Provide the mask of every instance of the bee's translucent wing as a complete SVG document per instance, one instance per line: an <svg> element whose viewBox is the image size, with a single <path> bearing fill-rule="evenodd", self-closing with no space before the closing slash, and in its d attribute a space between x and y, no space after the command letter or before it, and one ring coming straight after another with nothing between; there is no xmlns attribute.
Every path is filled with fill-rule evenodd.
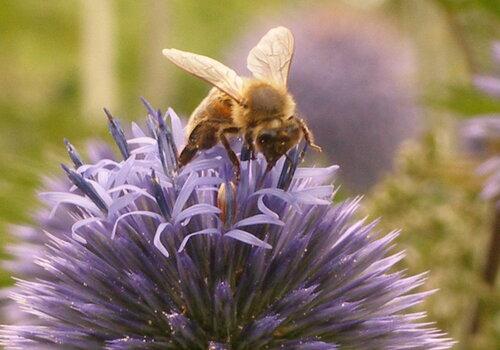
<svg viewBox="0 0 500 350"><path fill-rule="evenodd" d="M219 62L208 57L187 52L175 49L164 49L163 53L168 59L181 68L198 77L212 84L219 89L226 93L238 102L242 101L241 93L243 82L242 78L233 70Z"/></svg>
<svg viewBox="0 0 500 350"><path fill-rule="evenodd" d="M247 67L253 74L257 78L263 80L270 80L279 85L286 87L289 70L294 50L294 39L290 30L284 27L277 27L270 30L249 53L247 60Z"/></svg>

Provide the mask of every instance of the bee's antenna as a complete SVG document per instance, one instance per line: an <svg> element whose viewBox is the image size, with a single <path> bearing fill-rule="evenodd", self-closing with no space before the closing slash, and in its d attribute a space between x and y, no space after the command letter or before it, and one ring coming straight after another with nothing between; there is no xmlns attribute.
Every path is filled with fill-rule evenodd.
<svg viewBox="0 0 500 350"><path fill-rule="evenodd" d="M306 142L302 150L299 155L298 160L299 158L299 163L302 163L305 157L305 154L308 147L308 143ZM292 163L291 159L287 156L287 157L290 161Z"/></svg>
<svg viewBox="0 0 500 350"><path fill-rule="evenodd" d="M299 117L295 117L295 118L299 125L303 133L305 141L306 141L309 146L313 149L318 152L322 151L321 147L315 144L314 142L314 138L312 133L309 129L305 121Z"/></svg>

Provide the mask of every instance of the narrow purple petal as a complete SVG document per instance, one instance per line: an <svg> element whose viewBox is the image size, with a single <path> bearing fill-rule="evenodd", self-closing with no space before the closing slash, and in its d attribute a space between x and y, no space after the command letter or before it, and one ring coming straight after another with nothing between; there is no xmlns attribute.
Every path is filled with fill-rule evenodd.
<svg viewBox="0 0 500 350"><path fill-rule="evenodd" d="M284 225L284 222L271 216L266 215L262 214L258 214L253 216L252 216L239 221L234 225L235 228L260 224L270 224L282 226Z"/></svg>
<svg viewBox="0 0 500 350"><path fill-rule="evenodd" d="M144 216L154 218L161 221L162 220L162 216L156 213L147 211L134 211L126 213L125 213L119 216L116 220L113 227L111 234L111 239L114 239L119 222L125 218L131 216Z"/></svg>
<svg viewBox="0 0 500 350"><path fill-rule="evenodd" d="M166 228L170 228L173 226L169 223L160 223L158 226L154 236L154 241L153 241L155 246L164 256L168 258L169 254L167 249L163 243L161 241L161 235L165 230Z"/></svg>
<svg viewBox="0 0 500 350"><path fill-rule="evenodd" d="M193 216L197 215L212 214L218 214L222 211L220 209L212 205L206 204L196 204L192 206L185 209L181 212L179 214L175 219L175 224L176 224L192 217Z"/></svg>
<svg viewBox="0 0 500 350"><path fill-rule="evenodd" d="M203 229L205 230L198 231L190 234L185 237L181 243L179 247L178 252L182 252L184 249L189 240L194 237L200 235L207 235L220 234L220 231L216 229Z"/></svg>
<svg viewBox="0 0 500 350"><path fill-rule="evenodd" d="M242 230L236 229L234 229L224 234L225 237L230 237L239 241L260 247L267 249L271 249L272 247L271 245L259 239L250 233L247 232Z"/></svg>

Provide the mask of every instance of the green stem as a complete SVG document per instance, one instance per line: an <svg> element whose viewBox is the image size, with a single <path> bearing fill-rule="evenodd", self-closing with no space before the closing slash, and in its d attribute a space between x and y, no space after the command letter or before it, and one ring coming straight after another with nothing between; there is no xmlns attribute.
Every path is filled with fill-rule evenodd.
<svg viewBox="0 0 500 350"><path fill-rule="evenodd" d="M495 288L495 283L500 263L500 198L493 203L494 207L494 213L492 229L489 245L489 249L486 262L483 273L483 280L487 287L491 289ZM474 311L469 333L472 335L479 333L481 316L484 311L480 301Z"/></svg>
<svg viewBox="0 0 500 350"><path fill-rule="evenodd" d="M462 26L457 19L453 10L445 6L443 6L447 22L450 29L451 34L455 40L457 45L461 50L463 54L468 71L471 75L478 73L476 61L472 50L468 44L467 40L466 40L464 31Z"/></svg>

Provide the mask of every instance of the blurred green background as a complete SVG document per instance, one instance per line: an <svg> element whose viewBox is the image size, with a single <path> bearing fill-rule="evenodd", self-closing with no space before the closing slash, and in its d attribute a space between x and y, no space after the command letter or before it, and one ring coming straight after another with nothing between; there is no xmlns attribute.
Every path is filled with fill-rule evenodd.
<svg viewBox="0 0 500 350"><path fill-rule="evenodd" d="M258 26L264 19L268 23L293 11L299 16L320 7L333 12L349 11L350 17L372 17L394 29L400 40L410 47L414 55L415 76L412 80L422 121L420 136L403 143L393 166L379 182L368 190L362 213L374 218L382 215L381 229L386 232L395 228L402 228L399 247L406 249L409 258L401 265L413 273L431 270L427 288L441 288L424 306L438 326L460 341L457 349L492 349L500 347L499 290L487 287L481 278L492 222L492 205L479 196L483 180L473 173L480 161L464 154L456 130L457 123L464 118L485 113L500 113L500 102L477 91L472 84L473 75L499 72L491 58L491 45L500 38L500 3L496 0L421 0L253 1L177 0L111 1L101 0L73 1L1 0L0 5L0 183L0 222L5 223L28 222L37 205L36 192L45 175L60 174L58 163L65 160L65 151L62 141L65 136L78 148L83 148L87 139L108 138L102 107L106 106L123 121L141 120L145 114L139 100L142 95L162 110L169 106L186 117L208 90L208 86L177 69L161 56L161 48L174 47L203 54L223 60L247 32L253 30L263 33L269 28ZM480 328L473 335L470 331L471 318L477 305L482 305ZM9 241L7 225L3 225L0 240ZM3 285L11 282L4 272L1 278ZM349 196L350 188L343 188L344 194Z"/></svg>

